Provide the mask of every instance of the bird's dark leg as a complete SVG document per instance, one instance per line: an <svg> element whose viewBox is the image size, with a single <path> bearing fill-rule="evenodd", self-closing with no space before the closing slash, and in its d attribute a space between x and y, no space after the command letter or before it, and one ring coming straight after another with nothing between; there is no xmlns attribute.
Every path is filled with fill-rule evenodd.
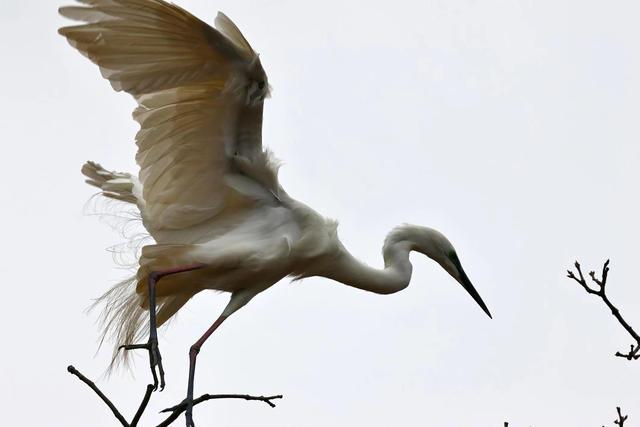
<svg viewBox="0 0 640 427"><path fill-rule="evenodd" d="M164 371L162 363L162 358L158 346L156 314L156 285L161 278L169 275L196 270L205 267L201 264L194 264L192 265L177 267L165 270L150 272L148 280L149 304L150 321L149 340L146 344L131 344L123 345L119 348L126 350L145 349L149 352L149 361L154 383L154 391L160 386L161 392L165 386ZM159 372L156 375L156 366ZM158 376L160 380L158 383Z"/></svg>
<svg viewBox="0 0 640 427"><path fill-rule="evenodd" d="M185 412L186 424L187 427L195 427L192 416L194 383L196 360L198 354L203 344L211 335L223 322L228 317L223 314L216 320L196 343L191 346L189 353L189 372L187 396L186 401L187 407Z"/></svg>

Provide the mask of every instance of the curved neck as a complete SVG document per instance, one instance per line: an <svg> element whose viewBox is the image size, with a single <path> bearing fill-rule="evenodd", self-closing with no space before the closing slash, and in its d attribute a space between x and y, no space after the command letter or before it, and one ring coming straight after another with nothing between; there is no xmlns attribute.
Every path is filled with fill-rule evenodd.
<svg viewBox="0 0 640 427"><path fill-rule="evenodd" d="M356 288L380 294L388 294L397 292L406 288L410 282L412 270L412 266L409 260L410 245L403 241L384 248L385 269L378 269L371 267L352 256L344 247L338 257L333 260L323 273L318 275L332 279Z"/></svg>

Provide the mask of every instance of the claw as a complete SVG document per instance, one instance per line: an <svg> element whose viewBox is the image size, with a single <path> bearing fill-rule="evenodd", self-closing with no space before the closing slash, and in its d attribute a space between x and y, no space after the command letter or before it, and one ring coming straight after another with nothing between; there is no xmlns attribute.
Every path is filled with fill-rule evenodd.
<svg viewBox="0 0 640 427"><path fill-rule="evenodd" d="M166 408L159 412L164 413L173 412L185 410L186 426L189 427L195 427L192 414L193 400L187 397L183 401L176 405L172 407Z"/></svg>
<svg viewBox="0 0 640 427"><path fill-rule="evenodd" d="M122 350L122 349L126 350L145 349L149 350L149 345L148 343L146 344L131 344L121 345L118 349L118 350Z"/></svg>
<svg viewBox="0 0 640 427"><path fill-rule="evenodd" d="M144 344L128 344L120 346L118 350L124 349L125 351L141 349L146 349L149 353L149 360L153 381L154 391L158 390L158 385L161 392L165 387L164 371L162 363L162 358L158 347L157 338L150 338L148 342ZM156 374L156 366L158 370ZM159 376L160 381L157 380Z"/></svg>
<svg viewBox="0 0 640 427"><path fill-rule="evenodd" d="M187 404L187 400L189 399L184 399L183 401L178 404L171 407L166 408L160 411L160 413L164 413L173 412L180 410L182 410Z"/></svg>

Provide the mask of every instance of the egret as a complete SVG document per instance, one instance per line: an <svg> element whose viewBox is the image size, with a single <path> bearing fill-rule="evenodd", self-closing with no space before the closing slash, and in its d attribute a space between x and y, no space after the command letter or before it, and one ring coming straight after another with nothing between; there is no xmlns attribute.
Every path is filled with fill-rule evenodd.
<svg viewBox="0 0 640 427"><path fill-rule="evenodd" d="M196 294L206 289L230 293L227 307L189 350L186 425L193 426L192 405L196 358L204 342L226 319L260 293L286 277L297 279L320 275L352 287L380 294L391 294L408 287L412 271L409 255L414 250L434 260L469 293L490 318L490 312L464 271L454 247L444 235L431 228L407 224L396 227L387 235L382 250L385 268L375 269L358 260L339 241L336 223L288 195L278 180L278 162L262 144L263 105L271 90L259 57L233 22L220 12L213 28L180 7L162 0L78 0L82 5L61 7L60 14L81 24L62 28L58 31L76 49L96 64L115 90L130 93L138 104L132 116L141 126L136 136L138 175L108 171L95 162L87 162L82 169L88 183L99 188L102 195L138 206L143 224L155 243L142 247L136 276L111 288L99 300L104 303L104 333L113 336L117 348L148 350L155 388L166 385L156 331ZM147 343L135 344L147 336L146 317L149 321Z"/></svg>

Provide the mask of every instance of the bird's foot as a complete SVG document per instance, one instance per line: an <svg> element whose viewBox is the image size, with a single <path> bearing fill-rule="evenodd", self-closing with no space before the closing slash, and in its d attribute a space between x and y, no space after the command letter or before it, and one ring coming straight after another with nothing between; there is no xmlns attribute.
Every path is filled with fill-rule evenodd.
<svg viewBox="0 0 640 427"><path fill-rule="evenodd" d="M149 362L154 384L154 392L160 385L160 391L164 390L165 384L164 371L162 363L162 358L159 350L157 338L152 336L146 344L129 344L120 346L119 349L123 349L126 351L140 349L146 349L149 353ZM156 367L158 372L156 374Z"/></svg>
<svg viewBox="0 0 640 427"><path fill-rule="evenodd" d="M174 413L178 412L178 414L183 411L185 412L186 427L195 427L192 414L193 406L193 399L188 397L180 403L172 407L167 408L161 411L161 413L171 412Z"/></svg>

